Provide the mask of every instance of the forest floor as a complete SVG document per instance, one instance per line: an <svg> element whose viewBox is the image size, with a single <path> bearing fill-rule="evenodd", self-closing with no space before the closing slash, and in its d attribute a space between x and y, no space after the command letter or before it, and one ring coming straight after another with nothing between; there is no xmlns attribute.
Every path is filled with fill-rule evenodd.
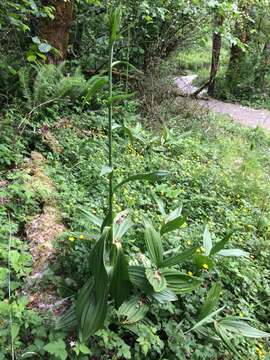
<svg viewBox="0 0 270 360"><path fill-rule="evenodd" d="M197 101L201 106L206 107L213 111L213 112L228 115L234 120L246 126L251 127L261 127L270 130L270 111L263 109L256 109L238 104L226 102L207 97L206 96L205 92L202 92L198 99L193 101ZM196 91L197 87L193 85L193 81L197 78L197 75L189 75L187 76L178 77L174 79L176 84L180 90L184 95L190 95Z"/></svg>

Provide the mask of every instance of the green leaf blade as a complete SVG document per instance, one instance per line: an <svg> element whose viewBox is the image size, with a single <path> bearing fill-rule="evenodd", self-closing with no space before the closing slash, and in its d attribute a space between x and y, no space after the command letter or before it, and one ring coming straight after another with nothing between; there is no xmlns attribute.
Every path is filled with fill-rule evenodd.
<svg viewBox="0 0 270 360"><path fill-rule="evenodd" d="M145 219L145 234L144 232L145 237L145 241L148 252L151 259L156 265L158 267L160 267L163 261L163 248L161 240L160 234L155 230L151 221L147 219L146 221Z"/></svg>
<svg viewBox="0 0 270 360"><path fill-rule="evenodd" d="M185 250L166 259L162 262L162 267L170 267L178 265L188 260L191 260L196 252L197 248L195 247L190 249Z"/></svg>
<svg viewBox="0 0 270 360"><path fill-rule="evenodd" d="M208 293L207 297L199 313L198 320L200 321L211 313L212 313L214 309L218 304L221 291L222 288L220 283L215 283L212 287Z"/></svg>

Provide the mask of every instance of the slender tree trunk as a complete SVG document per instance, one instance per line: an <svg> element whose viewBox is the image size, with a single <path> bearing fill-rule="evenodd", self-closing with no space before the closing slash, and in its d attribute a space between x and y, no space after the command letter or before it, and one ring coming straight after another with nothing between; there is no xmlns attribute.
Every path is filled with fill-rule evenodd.
<svg viewBox="0 0 270 360"><path fill-rule="evenodd" d="M49 55L49 63L57 63L61 61L66 59L67 55L67 51L69 42L69 33L73 18L74 0L42 0L42 5L46 6L50 6L54 7L54 18L52 19L47 18L41 21L39 27L39 34L42 39L47 41L51 45L58 50L58 54Z"/></svg>
<svg viewBox="0 0 270 360"><path fill-rule="evenodd" d="M220 56L222 41L222 37L219 29L217 28L222 26L224 19L222 16L217 16L215 19L214 23L215 27L215 30L213 34L212 45L212 60L211 67L209 84L208 89L208 95L213 96L215 91L215 81L219 65Z"/></svg>

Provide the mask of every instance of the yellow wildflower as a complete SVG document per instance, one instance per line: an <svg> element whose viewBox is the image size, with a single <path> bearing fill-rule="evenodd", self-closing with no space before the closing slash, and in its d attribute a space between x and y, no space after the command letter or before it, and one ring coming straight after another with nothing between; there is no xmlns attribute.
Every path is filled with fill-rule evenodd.
<svg viewBox="0 0 270 360"><path fill-rule="evenodd" d="M197 253L201 253L201 251L199 247L196 251Z"/></svg>
<svg viewBox="0 0 270 360"><path fill-rule="evenodd" d="M242 319L244 316L243 312L239 312L239 315Z"/></svg>
<svg viewBox="0 0 270 360"><path fill-rule="evenodd" d="M69 241L73 242L74 240L75 242L75 238L72 236L70 236L69 239Z"/></svg>
<svg viewBox="0 0 270 360"><path fill-rule="evenodd" d="M206 270L210 269L209 268L208 264L203 264L203 268Z"/></svg>
<svg viewBox="0 0 270 360"><path fill-rule="evenodd" d="M188 274L191 278L193 275L194 274L190 271L189 270Z"/></svg>
<svg viewBox="0 0 270 360"><path fill-rule="evenodd" d="M79 238L82 240L84 239L84 235L82 233Z"/></svg>

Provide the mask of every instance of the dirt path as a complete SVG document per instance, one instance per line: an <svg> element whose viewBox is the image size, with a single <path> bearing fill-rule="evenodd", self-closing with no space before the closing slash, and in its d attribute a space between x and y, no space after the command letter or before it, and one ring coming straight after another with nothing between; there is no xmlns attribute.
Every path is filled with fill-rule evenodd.
<svg viewBox="0 0 270 360"><path fill-rule="evenodd" d="M252 127L256 127L258 126L270 130L270 111L262 109L255 109L237 104L229 103L209 98L201 98L205 93L202 92L198 100L197 100L200 105L204 106L217 113L228 115L233 119L238 122L246 126ZM198 89L191 83L196 79L197 75L187 75L189 76L184 76L174 79L176 84L182 93L187 95L191 94Z"/></svg>

